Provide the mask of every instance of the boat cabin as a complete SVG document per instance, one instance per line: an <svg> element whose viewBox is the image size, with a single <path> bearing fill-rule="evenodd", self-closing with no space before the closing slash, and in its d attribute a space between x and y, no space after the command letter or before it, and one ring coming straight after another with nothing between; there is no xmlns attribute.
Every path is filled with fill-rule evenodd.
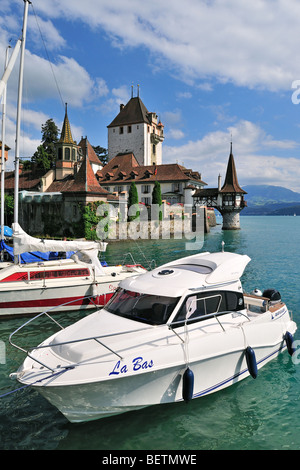
<svg viewBox="0 0 300 470"><path fill-rule="evenodd" d="M183 259L166 264L150 272L122 281L118 290L104 309L109 312L123 317L153 325L170 324L174 327L207 318L212 315L244 310L244 298L240 278L245 267L250 260L249 256L223 252L214 254L204 253L190 256Z"/></svg>

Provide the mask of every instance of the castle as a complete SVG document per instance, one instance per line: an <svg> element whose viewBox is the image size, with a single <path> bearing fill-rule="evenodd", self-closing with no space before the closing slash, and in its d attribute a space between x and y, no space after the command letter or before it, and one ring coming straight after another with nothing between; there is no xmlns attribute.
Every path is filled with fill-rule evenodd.
<svg viewBox="0 0 300 470"><path fill-rule="evenodd" d="M138 190L139 201L147 206L152 203L152 192L156 181L160 182L163 201L167 204L193 205L200 204L216 208L223 214L223 228L239 228L239 220L227 214L236 214L244 207L243 190L238 186L233 156L231 151L224 186L217 191L203 188L207 184L203 181L200 173L176 163L162 164L162 146L164 139L164 127L156 113L148 111L139 96L132 97L126 105L120 105L119 113L108 126L108 163L103 166L87 138L82 137L78 145L73 138L66 104L63 126L60 138L56 144L56 166L44 174L34 169L25 171L20 164L19 184L20 194L19 221L24 230L32 234L55 234L59 236L74 236L74 224L80 223L81 214L79 206L98 201L108 202L115 205L119 204L120 197L126 201L131 183L135 183ZM14 172L7 172L5 179L5 192L13 192L14 182ZM238 207L238 197L242 201Z"/></svg>

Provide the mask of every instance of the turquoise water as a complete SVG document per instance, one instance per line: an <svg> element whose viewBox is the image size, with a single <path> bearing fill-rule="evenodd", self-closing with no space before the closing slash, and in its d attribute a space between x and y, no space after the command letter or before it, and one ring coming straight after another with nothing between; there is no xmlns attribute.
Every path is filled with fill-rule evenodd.
<svg viewBox="0 0 300 470"><path fill-rule="evenodd" d="M193 401L188 404L182 403L156 406L114 417L83 424L71 424L63 416L35 391L27 388L0 399L0 449L88 449L111 450L179 450L300 449L300 365L295 365L286 351L261 369L256 380L249 378L222 391ZM247 267L242 279L245 290L272 288L278 289L293 315L294 320L300 325L299 293L300 279L300 217L241 217L241 231L222 232L221 226L214 227L205 237L203 251L216 251L221 249L221 241L225 240L225 250L249 255L253 259ZM185 249L185 241L179 240L138 241L134 242L110 243L105 258L110 263L123 262L125 252L131 252L136 260L144 265L153 259L158 264L194 253ZM7 344L9 334L23 323L23 319L0 321L0 340L5 344L5 364L0 363L0 395L19 386L8 378L9 374L15 371L23 360L23 354ZM51 325L42 325L29 329L26 339L33 346L52 333ZM79 318L80 313L58 316L64 324ZM294 338L300 340L300 330Z"/></svg>

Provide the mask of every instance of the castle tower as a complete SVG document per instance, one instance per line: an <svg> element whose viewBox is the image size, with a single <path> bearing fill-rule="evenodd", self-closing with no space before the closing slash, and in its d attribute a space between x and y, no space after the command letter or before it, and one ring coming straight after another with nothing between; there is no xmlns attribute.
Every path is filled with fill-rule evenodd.
<svg viewBox="0 0 300 470"><path fill-rule="evenodd" d="M139 96L135 97L132 96L128 103L124 106L122 103L120 106L120 112L108 126L108 161L120 154L132 152L140 165L160 165L162 162L162 145L164 138L163 131L164 127L158 118L157 114L148 111Z"/></svg>
<svg viewBox="0 0 300 470"><path fill-rule="evenodd" d="M230 152L225 179L223 186L221 184L221 175L218 176L218 188L198 189L193 195L194 204L202 206L211 207L217 209L222 214L223 220L222 230L235 230L240 229L240 212L247 204L244 199L244 195L247 194L239 185L237 175L232 149L232 144L231 142Z"/></svg>
<svg viewBox="0 0 300 470"><path fill-rule="evenodd" d="M73 139L71 131L70 123L68 118L67 109L67 102L65 108L65 115L60 139L56 144L56 179L60 180L64 178L68 175L74 173L74 165L79 159L78 146Z"/></svg>
<svg viewBox="0 0 300 470"><path fill-rule="evenodd" d="M239 185L236 170L232 149L232 142L230 148L230 153L227 168L224 184L218 192L217 208L222 215L223 219L223 223L222 230L233 230L240 229L240 213L247 203L244 200L244 195L247 194Z"/></svg>

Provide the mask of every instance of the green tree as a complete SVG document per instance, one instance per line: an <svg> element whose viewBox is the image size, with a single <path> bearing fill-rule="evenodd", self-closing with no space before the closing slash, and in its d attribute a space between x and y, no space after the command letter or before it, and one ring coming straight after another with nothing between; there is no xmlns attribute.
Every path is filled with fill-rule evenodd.
<svg viewBox="0 0 300 470"><path fill-rule="evenodd" d="M128 198L128 210L132 205L137 204L138 204L138 193L136 185L133 181L130 186ZM129 216L128 219L130 221L135 219L139 217L140 213L138 210L134 216Z"/></svg>
<svg viewBox="0 0 300 470"><path fill-rule="evenodd" d="M58 141L59 139L58 137L60 132L53 119L48 119L44 125L42 125L42 144L50 162L50 167L54 166L54 165L56 158L56 152L55 145Z"/></svg>
<svg viewBox="0 0 300 470"><path fill-rule="evenodd" d="M31 162L35 164L37 168L47 171L54 166L56 158L56 152L55 145L58 140L59 129L58 128L52 119L48 119L45 124L42 125L42 138L41 143L32 157Z"/></svg>
<svg viewBox="0 0 300 470"><path fill-rule="evenodd" d="M23 168L25 170L31 170L32 166L32 161L30 160L22 160Z"/></svg>
<svg viewBox="0 0 300 470"><path fill-rule="evenodd" d="M159 182L157 181L155 181L154 186L152 193L152 204L158 204L160 208L162 204L161 186ZM160 209L159 214L159 220L162 220L162 212Z"/></svg>
<svg viewBox="0 0 300 470"><path fill-rule="evenodd" d="M92 146L96 154L99 158L103 165L104 167L108 162L108 153L107 149L100 146Z"/></svg>
<svg viewBox="0 0 300 470"><path fill-rule="evenodd" d="M35 163L37 168L42 170L47 171L49 170L51 166L51 162L47 153L43 145L41 144L37 149L32 158L32 162L34 162Z"/></svg>
<svg viewBox="0 0 300 470"><path fill-rule="evenodd" d="M7 194L5 194L4 199L4 206L5 220L5 224L9 226L11 226L13 222L14 218L14 196Z"/></svg>

